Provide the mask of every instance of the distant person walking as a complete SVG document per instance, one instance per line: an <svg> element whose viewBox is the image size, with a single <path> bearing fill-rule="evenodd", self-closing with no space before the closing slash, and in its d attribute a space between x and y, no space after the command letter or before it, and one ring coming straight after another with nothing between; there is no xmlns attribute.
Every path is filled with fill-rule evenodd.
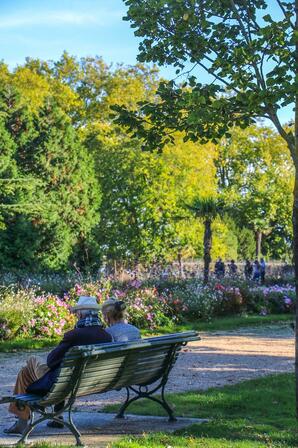
<svg viewBox="0 0 298 448"><path fill-rule="evenodd" d="M221 258L219 257L215 264L215 271L214 271L217 278L223 278L225 274L225 265Z"/></svg>
<svg viewBox="0 0 298 448"><path fill-rule="evenodd" d="M253 264L253 280L255 281L259 281L260 279L261 271L261 267L259 261L256 259Z"/></svg>
<svg viewBox="0 0 298 448"><path fill-rule="evenodd" d="M235 277L238 271L238 268L234 260L231 260L230 264L229 265L229 272L230 276L234 277L234 275Z"/></svg>
<svg viewBox="0 0 298 448"><path fill-rule="evenodd" d="M245 276L246 280L251 280L253 273L253 266L251 262L247 259L245 264L244 271Z"/></svg>
<svg viewBox="0 0 298 448"><path fill-rule="evenodd" d="M264 258L261 258L260 263L260 271L261 283L263 284L265 283L266 269L266 264Z"/></svg>

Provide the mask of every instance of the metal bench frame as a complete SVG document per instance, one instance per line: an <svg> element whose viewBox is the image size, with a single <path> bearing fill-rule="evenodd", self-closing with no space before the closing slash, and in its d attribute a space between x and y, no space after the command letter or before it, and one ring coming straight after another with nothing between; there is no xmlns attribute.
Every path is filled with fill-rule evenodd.
<svg viewBox="0 0 298 448"><path fill-rule="evenodd" d="M18 441L17 445L27 442L30 434L37 425L46 420L51 420L61 423L59 416L64 412L68 412L68 421L64 420L65 426L71 431L75 438L77 446L83 446L80 433L72 419L72 408L77 397L89 394L79 394L81 384L81 380L87 365L92 356L97 360L101 360L101 355L115 353L115 357L121 352L128 353L132 350L137 351L143 351L147 348L169 346L169 351L164 360L165 366L162 372L155 377L153 376L148 384L136 384L132 382L125 386L127 396L125 401L120 408L115 418L124 418L124 414L128 406L133 402L143 398L147 398L161 405L167 413L171 422L176 420L172 409L165 399L165 388L168 380L169 374L177 358L182 347L190 341L200 340L196 332L190 331L188 332L180 333L157 337L144 339L138 342L124 343L113 343L74 347L66 354L55 383L47 395L41 396L39 395L27 394L4 397L0 400L0 404L4 403L15 402L18 408L22 409L27 405L31 411L31 417L27 427ZM55 412L54 405L60 404L62 400L56 402L48 403L47 400L59 379L60 372L63 370L63 364L69 360L71 361L73 353L75 353L77 361L71 376L71 379L75 378L75 381L69 381L63 392L65 396L63 405ZM114 388L112 382L109 388L101 391L91 393L99 393L114 389L118 390L117 383L122 374L122 370L114 383ZM161 394L161 399L152 395L160 390ZM41 414L39 418L35 420L35 413ZM47 411L48 406L51 410Z"/></svg>

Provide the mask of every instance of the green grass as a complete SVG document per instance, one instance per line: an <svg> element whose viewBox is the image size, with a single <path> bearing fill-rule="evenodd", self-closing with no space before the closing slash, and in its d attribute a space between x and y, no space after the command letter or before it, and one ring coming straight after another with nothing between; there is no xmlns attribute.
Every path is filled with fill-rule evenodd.
<svg viewBox="0 0 298 448"><path fill-rule="evenodd" d="M211 331L227 331L245 327L264 326L268 325L289 324L294 320L293 316L289 314L277 314L279 315L258 316L260 315L237 316L216 318L208 322L204 321L188 322L177 325L164 326L150 332L143 330L142 335L163 334L182 331L195 330L200 332Z"/></svg>
<svg viewBox="0 0 298 448"><path fill-rule="evenodd" d="M114 448L157 447L180 447L229 448L259 448L263 447L274 448L298 447L298 426L294 413L295 406L294 399L294 376L289 374L282 374L240 383L236 385L210 389L205 392L193 392L168 395L170 401L174 407L176 415L180 416L210 418L209 423L195 424L184 430L176 431L175 435L153 434L141 438L130 437L113 444ZM147 400L141 400L129 407L129 413L133 413L145 415L165 415L162 408ZM105 407L106 411L114 411L119 408L113 405Z"/></svg>
<svg viewBox="0 0 298 448"><path fill-rule="evenodd" d="M0 341L0 352L12 352L17 351L36 350L47 349L57 345L59 341L54 339L44 338L40 339L24 338L17 338L10 341Z"/></svg>

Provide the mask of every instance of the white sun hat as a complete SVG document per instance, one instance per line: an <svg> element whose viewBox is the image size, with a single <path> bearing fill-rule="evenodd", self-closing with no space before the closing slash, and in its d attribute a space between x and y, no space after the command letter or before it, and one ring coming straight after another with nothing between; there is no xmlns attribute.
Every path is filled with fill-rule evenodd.
<svg viewBox="0 0 298 448"><path fill-rule="evenodd" d="M88 296L80 296L78 301L76 305L71 308L71 311L86 310L99 310L100 308L99 303L98 305L96 297Z"/></svg>

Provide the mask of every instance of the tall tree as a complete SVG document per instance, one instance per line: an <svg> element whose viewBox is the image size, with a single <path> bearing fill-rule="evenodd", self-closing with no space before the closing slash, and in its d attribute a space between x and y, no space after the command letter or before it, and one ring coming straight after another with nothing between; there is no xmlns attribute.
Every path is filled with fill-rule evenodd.
<svg viewBox="0 0 298 448"><path fill-rule="evenodd" d="M25 214L31 214L36 208L36 204L31 200L33 195L36 191L38 184L32 176L28 176L20 172L16 159L18 146L18 142L25 144L34 134L33 120L32 116L26 107L20 104L20 96L9 82L10 78L6 77L1 86L0 91L0 190L0 226L4 230L7 226L7 220L15 213L21 212ZM20 134L23 134L21 140L18 139Z"/></svg>
<svg viewBox="0 0 298 448"><path fill-rule="evenodd" d="M22 188L17 198L18 202L7 194L5 198L6 207L12 205L12 212L5 212L4 227L0 234L0 245L1 251L0 266L7 268L22 268L35 269L47 268L56 269L66 267L75 245L81 240L86 240L99 218L100 194L99 187L94 175L93 163L85 148L81 144L69 118L50 98L37 115L29 112L24 108L21 94L19 104L18 97L6 94L0 106L6 129L1 135L2 142L10 160L9 168L3 171L6 176L11 175L9 170L16 172L17 181L26 180L31 188Z"/></svg>
<svg viewBox="0 0 298 448"><path fill-rule="evenodd" d="M217 168L219 189L228 203L234 204L234 217L241 228L245 226L254 231L256 244L255 254L257 258L262 254L262 237L272 233L277 226L279 226L279 236L282 229L285 229L285 237L288 237L288 217L291 213L291 197L294 185L294 170L286 143L273 129L262 126L251 126L243 130L238 128L231 128L231 137L221 139L218 147L218 153L215 163Z"/></svg>
<svg viewBox="0 0 298 448"><path fill-rule="evenodd" d="M168 134L173 130L185 131L189 139L196 140L217 139L228 133L231 126L235 124L245 127L259 117L265 118L271 121L287 144L295 167L295 178L293 216L296 291L298 296L298 90L297 86L298 66L298 0L274 0L276 9L272 10L272 2L265 0L197 0L148 0L144 3L137 0L123 0L128 7L127 20L131 21L137 36L142 39L139 48L139 61L153 61L162 64L172 64L177 67L177 72L185 71L192 72L187 81L189 89L176 85L174 81L160 84L159 93L160 100L152 104L144 103L137 115L121 107L114 108L123 115L119 121L135 131L146 140L148 147L161 147L172 137ZM295 132L282 125L279 115L280 108L295 104ZM298 305L296 311L296 410L298 416ZM198 81L202 77L196 74L195 69L200 69L206 72L212 79L205 85Z"/></svg>
<svg viewBox="0 0 298 448"><path fill-rule="evenodd" d="M186 207L191 210L197 218L201 220L204 224L204 238L203 242L204 250L204 283L207 284L209 279L210 267L211 260L212 240L212 225L216 218L222 216L224 212L224 208L223 203L219 200L215 198L210 197L208 198L195 198L191 204Z"/></svg>

